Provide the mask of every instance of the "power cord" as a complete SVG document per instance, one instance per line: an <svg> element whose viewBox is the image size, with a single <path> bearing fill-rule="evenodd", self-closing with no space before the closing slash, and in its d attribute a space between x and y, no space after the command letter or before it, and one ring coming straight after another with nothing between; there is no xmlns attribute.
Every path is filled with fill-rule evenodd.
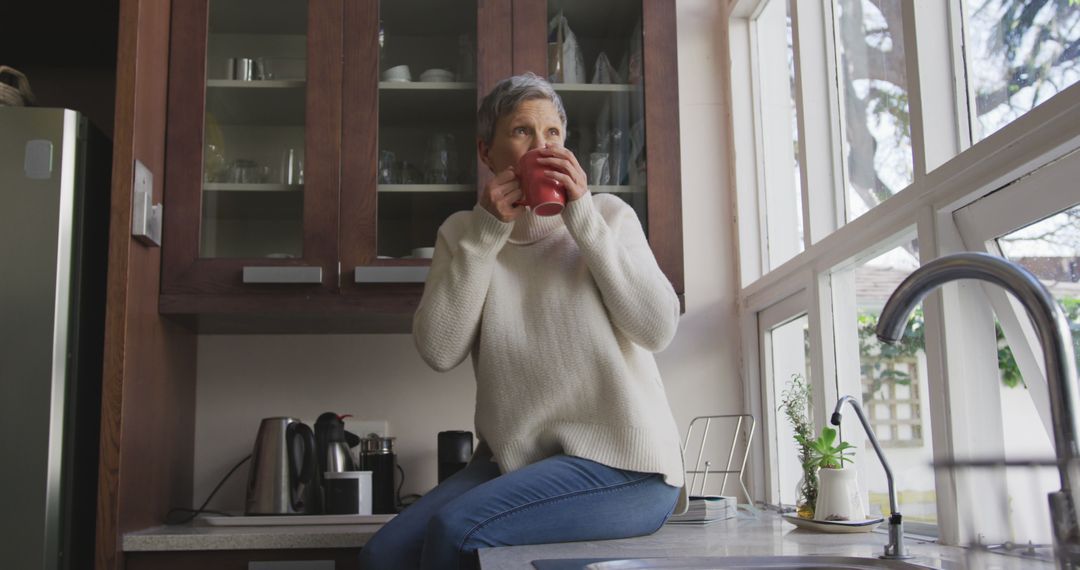
<svg viewBox="0 0 1080 570"><path fill-rule="evenodd" d="M401 491L405 478L405 472L400 464L396 464L397 469L401 475L401 479L397 487L396 494L396 498L399 512L410 506L423 496L422 495L416 494L409 494L402 498Z"/></svg>
<svg viewBox="0 0 1080 570"><path fill-rule="evenodd" d="M198 509L178 508L171 508L166 515L165 520L165 525L175 525L186 524L200 514L205 513L215 514L225 516L234 516L231 514L213 510L207 510L206 507L225 482L246 462L253 456L249 454L237 463L221 480ZM174 513L188 513L180 518L173 518Z"/></svg>

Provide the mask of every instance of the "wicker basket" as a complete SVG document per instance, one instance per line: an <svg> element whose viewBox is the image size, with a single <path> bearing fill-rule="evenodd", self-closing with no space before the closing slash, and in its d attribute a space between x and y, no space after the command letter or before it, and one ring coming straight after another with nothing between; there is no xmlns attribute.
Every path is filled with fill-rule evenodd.
<svg viewBox="0 0 1080 570"><path fill-rule="evenodd" d="M24 74L12 68L0 65L0 106L26 106L33 105L34 101L34 97L28 80Z"/></svg>

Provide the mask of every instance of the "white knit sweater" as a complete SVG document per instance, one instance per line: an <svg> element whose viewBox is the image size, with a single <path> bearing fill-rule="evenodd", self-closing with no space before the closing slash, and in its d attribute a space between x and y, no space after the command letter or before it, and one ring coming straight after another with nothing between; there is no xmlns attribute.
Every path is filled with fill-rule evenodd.
<svg viewBox="0 0 1080 570"><path fill-rule="evenodd" d="M500 221L480 206L450 216L439 230L431 270L414 321L413 336L421 357L433 368L442 372L455 367L471 352L477 383L475 421L478 438L487 445L504 474L560 452L585 458L616 468L662 474L667 484L684 488L675 512L685 511L686 499L680 439L652 353L666 348L674 335L679 316L679 302L673 288L657 264L634 211L616 196L587 194L567 205L561 216L542 217L526 212L511 224Z"/></svg>

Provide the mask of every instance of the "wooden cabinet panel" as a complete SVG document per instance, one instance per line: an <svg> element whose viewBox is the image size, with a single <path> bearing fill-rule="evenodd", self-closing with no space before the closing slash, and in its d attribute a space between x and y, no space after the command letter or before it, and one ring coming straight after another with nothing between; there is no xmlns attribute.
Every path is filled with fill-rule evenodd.
<svg viewBox="0 0 1080 570"><path fill-rule="evenodd" d="M323 562L332 560L335 570L359 570L359 548L342 548L340 549L299 549L265 550L209 551L159 552L129 552L126 557L126 570L188 570L192 568L211 568L217 570L249 570L249 562L297 561Z"/></svg>

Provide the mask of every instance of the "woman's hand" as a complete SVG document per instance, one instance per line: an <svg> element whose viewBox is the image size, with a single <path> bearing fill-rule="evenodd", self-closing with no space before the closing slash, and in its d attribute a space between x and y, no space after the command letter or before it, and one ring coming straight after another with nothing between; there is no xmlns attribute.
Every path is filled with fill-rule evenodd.
<svg viewBox="0 0 1080 570"><path fill-rule="evenodd" d="M576 200L588 192L587 176L573 153L561 146L547 145L542 152L542 156L537 162L552 169L545 171L545 175L561 182L566 191L566 196L568 203Z"/></svg>
<svg viewBox="0 0 1080 570"><path fill-rule="evenodd" d="M524 205L519 204L523 196L520 185L513 167L509 167L497 175L485 185L479 196L479 204L502 222L507 223L515 220L524 210Z"/></svg>

